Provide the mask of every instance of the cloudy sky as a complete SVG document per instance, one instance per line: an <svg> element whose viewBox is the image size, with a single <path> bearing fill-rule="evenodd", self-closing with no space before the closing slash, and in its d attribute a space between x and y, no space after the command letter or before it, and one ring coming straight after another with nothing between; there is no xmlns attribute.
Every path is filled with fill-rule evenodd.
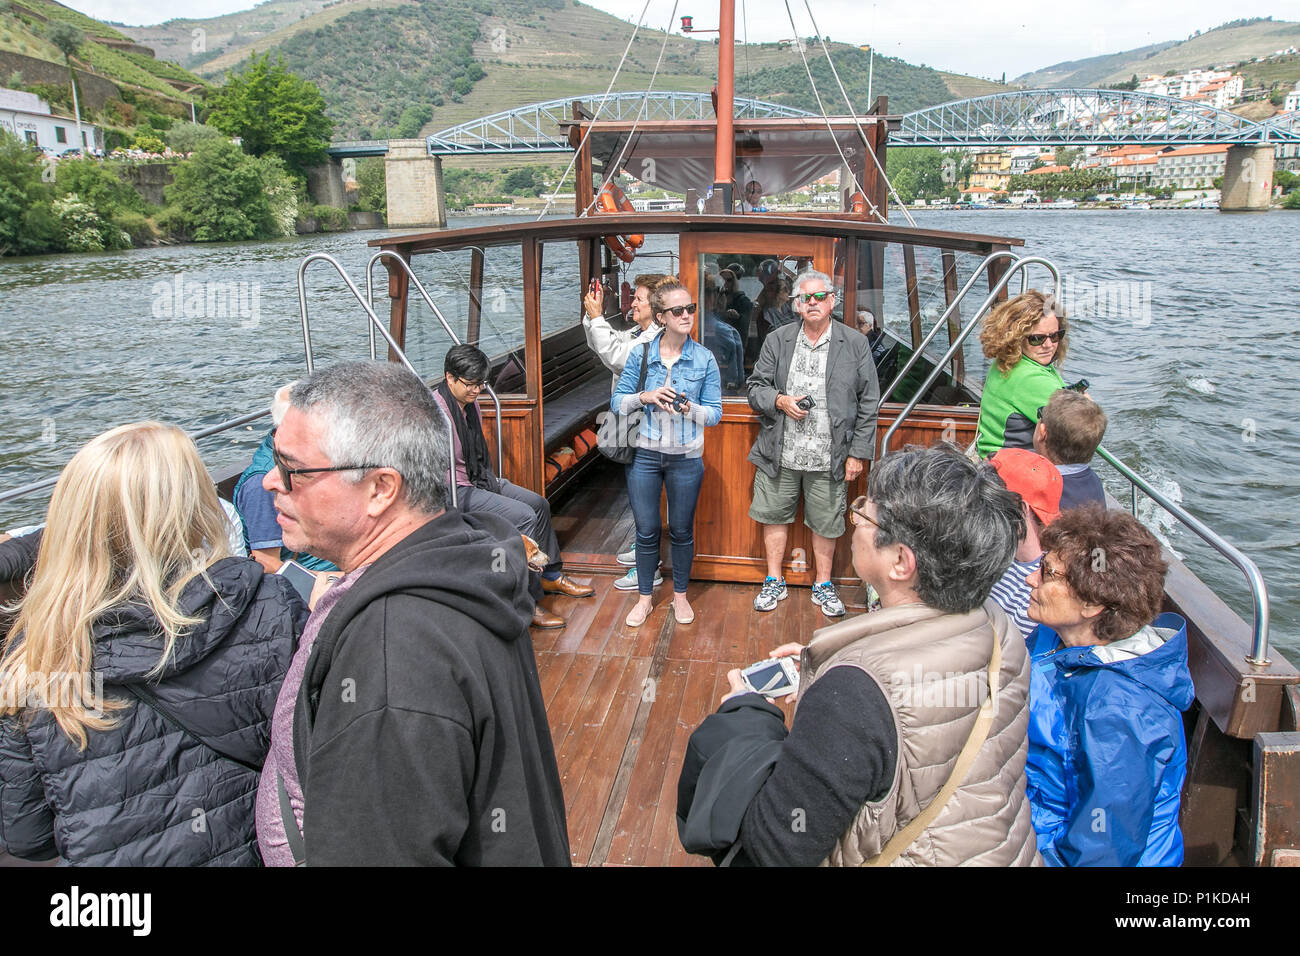
<svg viewBox="0 0 1300 956"><path fill-rule="evenodd" d="M1196 30L1207 30L1236 17L1269 16L1281 20L1300 21L1300 0L1271 0L1261 9L1237 9L1218 0L1183 0L1177 7L1135 4L1127 0L1094 0L1065 16L1063 10L1041 2L1013 3L973 0L815 0L811 6L821 33L841 42L872 43L879 52L941 69L997 78L1005 71L1009 78L1059 62L1129 49L1161 41L1183 39ZM95 17L133 24L154 24L172 17L201 18L251 8L252 0L61 0L68 5ZM737 6L737 31L740 35L742 7L750 41L767 41L790 37L793 33L784 0L742 0ZM697 28L716 26L717 6L710 0L679 0L676 13L694 15ZM639 18L647 0L584 0L632 22ZM644 23L661 29L668 25L673 0L649 0ZM789 0L799 36L815 33L802 0Z"/></svg>

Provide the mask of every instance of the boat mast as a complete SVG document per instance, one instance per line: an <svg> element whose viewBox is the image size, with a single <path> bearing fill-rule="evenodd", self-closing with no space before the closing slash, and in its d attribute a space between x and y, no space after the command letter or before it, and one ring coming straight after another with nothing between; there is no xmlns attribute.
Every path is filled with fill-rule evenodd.
<svg viewBox="0 0 1300 956"><path fill-rule="evenodd" d="M734 210L734 66L735 0L720 0L718 75L715 138L715 177L713 187L713 207L728 215Z"/></svg>

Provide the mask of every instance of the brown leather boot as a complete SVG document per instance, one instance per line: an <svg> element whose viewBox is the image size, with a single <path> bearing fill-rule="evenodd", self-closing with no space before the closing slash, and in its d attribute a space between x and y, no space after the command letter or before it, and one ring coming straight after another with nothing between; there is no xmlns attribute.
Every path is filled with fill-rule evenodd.
<svg viewBox="0 0 1300 956"><path fill-rule="evenodd" d="M546 629L562 628L566 626L565 619L547 610L539 604L535 606L530 626Z"/></svg>

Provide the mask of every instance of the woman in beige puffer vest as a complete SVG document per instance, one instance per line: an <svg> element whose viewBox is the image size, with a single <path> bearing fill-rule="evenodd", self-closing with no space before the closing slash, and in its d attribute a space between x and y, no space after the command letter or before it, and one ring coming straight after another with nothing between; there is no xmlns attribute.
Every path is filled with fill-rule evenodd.
<svg viewBox="0 0 1300 956"><path fill-rule="evenodd" d="M1023 529L1020 503L987 465L975 465L949 447L896 452L872 467L868 494L852 505L854 570L880 595L882 608L817 631L806 649L792 643L776 650L774 656L802 652L800 702L788 737L778 711L757 694L745 693L737 671L731 672L733 691L690 741L703 761L702 779L726 762L732 741L785 737L775 765L746 806L740 826L738 864L911 865L1041 865L1025 792L1028 662L1022 634L987 596L1009 563ZM969 739L973 757L949 796L941 793ZM890 842L934 803L938 812L917 831ZM972 734L986 704L991 718ZM989 693L991 667L997 676Z"/></svg>

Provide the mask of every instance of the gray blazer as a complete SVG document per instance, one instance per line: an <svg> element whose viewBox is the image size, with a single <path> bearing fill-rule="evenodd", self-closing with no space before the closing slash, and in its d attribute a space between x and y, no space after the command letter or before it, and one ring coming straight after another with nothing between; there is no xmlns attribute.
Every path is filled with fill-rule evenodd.
<svg viewBox="0 0 1300 956"><path fill-rule="evenodd" d="M831 338L827 366L826 392L832 432L831 478L844 480L846 458L853 457L868 461L874 458L879 387L869 341L866 336L842 322L832 318L829 334ZM787 380L797 337L802 327L801 321L777 328L767 335L752 373L747 381L748 401L761 417L760 432L747 459L774 479L779 471L786 415L777 409L775 403Z"/></svg>

